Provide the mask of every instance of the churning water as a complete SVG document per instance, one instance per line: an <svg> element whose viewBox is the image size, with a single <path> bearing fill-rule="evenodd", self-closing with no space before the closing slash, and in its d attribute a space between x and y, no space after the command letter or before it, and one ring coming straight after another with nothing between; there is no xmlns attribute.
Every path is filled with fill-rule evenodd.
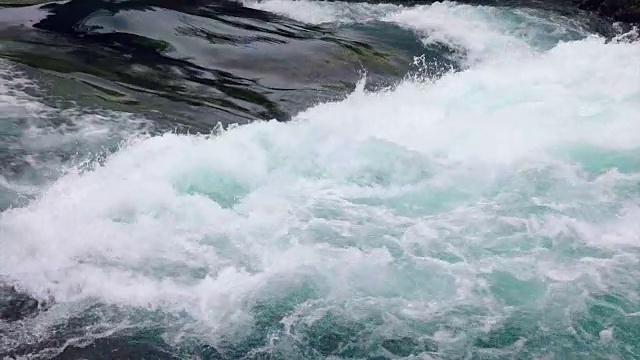
<svg viewBox="0 0 640 360"><path fill-rule="evenodd" d="M38 352L51 357L69 346L87 344L99 338L142 333L177 350L207 346L210 358L337 358L503 359L640 358L640 102L640 43L594 36L577 20L539 11L439 3L414 7L276 0L245 4L313 24L393 23L414 32L424 44L445 43L454 49L462 69L430 80L414 74L388 90L366 91L362 81L346 99L312 106L287 122L263 121L217 130L211 135L164 134L144 136L145 121L125 113L65 113L40 103L37 95L26 94L24 75L5 67L0 86L1 117L23 149L38 146L64 148L73 142L73 162L43 157L40 164L59 171L45 180L0 177L8 193L29 196L0 215L0 273L38 298L51 299L51 308L19 323L1 324L0 352L35 343L41 338L59 336L65 340ZM68 119L70 125L54 133L45 126L11 119L41 119L53 116ZM115 151L99 151L122 140ZM435 65L422 57L423 68Z"/></svg>

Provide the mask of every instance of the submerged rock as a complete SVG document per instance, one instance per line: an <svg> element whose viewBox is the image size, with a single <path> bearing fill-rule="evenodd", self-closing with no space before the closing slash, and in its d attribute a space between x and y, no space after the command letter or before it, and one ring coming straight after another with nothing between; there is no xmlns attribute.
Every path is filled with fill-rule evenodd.
<svg viewBox="0 0 640 360"><path fill-rule="evenodd" d="M35 355L42 358L61 360L72 359L151 359L174 359L189 358L176 355L161 339L145 338L144 333L130 336L110 336L102 338L90 339L90 336L82 335L78 338L66 336L46 338L32 344L23 344L5 353L0 353L0 357L5 356L12 358L19 358L24 356Z"/></svg>
<svg viewBox="0 0 640 360"><path fill-rule="evenodd" d="M640 24L640 1L636 0L574 0L580 8L586 10L594 12L602 16L607 17L617 21Z"/></svg>
<svg viewBox="0 0 640 360"><path fill-rule="evenodd" d="M203 130L211 128L216 123L243 123L260 119L286 120L298 112L320 101L339 99L352 90L366 71L369 87L390 86L401 78L410 70L414 55L420 55L421 43L411 31L394 27L389 34L396 38L389 42L369 35L366 28L313 26L263 11L247 8L234 1L172 1L164 0L96 1L72 0L64 2L12 9L11 19L0 23L0 40L6 40L0 56L36 68L50 70L52 74L91 86L86 93L96 93L97 101L116 102L123 110L141 112L141 108L152 108L172 115L174 124L184 114L200 117L191 123L204 123ZM93 78L102 81L97 87Z"/></svg>
<svg viewBox="0 0 640 360"><path fill-rule="evenodd" d="M36 315L42 308L46 307L46 305L27 293L18 291L14 286L6 284L0 284L0 320L10 322L21 320L28 317Z"/></svg>
<svg viewBox="0 0 640 360"><path fill-rule="evenodd" d="M52 358L57 360L70 359L133 359L164 359L180 359L176 355L166 348L166 344L157 345L143 339L129 338L119 338L105 338L97 339L91 343L85 346L71 346L67 347L59 354Z"/></svg>

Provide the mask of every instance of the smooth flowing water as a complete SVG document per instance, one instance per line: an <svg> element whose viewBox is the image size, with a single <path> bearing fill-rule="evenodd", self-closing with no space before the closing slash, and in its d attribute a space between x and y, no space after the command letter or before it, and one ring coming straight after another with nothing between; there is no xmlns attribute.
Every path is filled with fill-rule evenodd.
<svg viewBox="0 0 640 360"><path fill-rule="evenodd" d="M46 309L18 321L0 322L0 355L97 358L115 347L132 358L317 359L635 359L640 357L640 118L640 43L597 35L578 13L573 17L539 9L483 7L446 2L415 6L279 0L245 1L243 5L325 28L357 29L366 25L371 36L391 25L412 32L425 48L415 70L389 88L366 89L366 73L345 99L312 104L286 122L259 120L243 125L218 127L209 135L186 134L133 112L58 102L36 76L8 61L3 62L0 86L0 143L5 170L0 179L0 198L5 209L0 216L0 275L46 304Z"/></svg>

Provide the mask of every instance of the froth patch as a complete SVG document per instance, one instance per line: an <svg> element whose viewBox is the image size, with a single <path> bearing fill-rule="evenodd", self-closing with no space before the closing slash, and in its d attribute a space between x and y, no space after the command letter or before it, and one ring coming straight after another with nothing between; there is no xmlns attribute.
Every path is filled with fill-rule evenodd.
<svg viewBox="0 0 640 360"><path fill-rule="evenodd" d="M243 0L245 6L270 12L289 17L302 22L319 25L329 23L341 23L345 24L354 23L364 23L370 21L377 20L389 12L396 11L402 7L397 5L385 4L352 3L340 2L314 1L304 0L300 1L284 0L269 0L265 1L255 0Z"/></svg>
<svg viewBox="0 0 640 360"><path fill-rule="evenodd" d="M149 131L153 126L149 121L133 114L99 109L88 110L75 107L60 109L55 107L54 102L37 82L28 79L26 75L11 63L1 62L3 68L0 72L0 117L3 121L3 136L0 140L0 152L5 155L0 157L0 165L3 169L2 188L8 189L0 194L0 208L4 209L22 202L22 198L31 198L67 170L84 162L87 154L97 156L126 139Z"/></svg>
<svg viewBox="0 0 640 360"><path fill-rule="evenodd" d="M0 272L16 278L31 290L50 289L62 304L107 303L129 310L156 310L205 325L216 337L229 334L228 324L253 324L266 334L306 339L304 344L327 356L343 354L316 342L324 331L335 330L335 343L356 344L374 334L384 350L403 356L403 346L457 356L473 346L512 352L521 344L506 335L511 331L544 343L547 327L570 338L567 328L601 291L617 292L625 304L634 302L636 290L625 286L637 278L636 227L629 222L638 215L636 193L628 190L640 168L627 166L625 173L590 171L579 161L569 161L577 146L624 152L637 144L638 86L639 44L606 44L600 38L559 45L549 52L495 64L488 63L429 82L406 81L393 90L370 93L360 87L344 101L323 104L307 110L288 123L267 121L236 127L208 137L169 134L132 140L91 170L68 173L27 206L0 214L0 246L4 251ZM430 344L417 343L418 333L429 334ZM383 342L383 336L393 333L397 341ZM530 319L531 313L542 319L542 326ZM626 245L625 253L612 245ZM273 345L264 334L265 347Z"/></svg>
<svg viewBox="0 0 640 360"><path fill-rule="evenodd" d="M394 24L412 30L422 39L426 46L443 43L458 50L458 57L464 65L470 66L482 61L499 61L504 57L525 56L533 52L543 51L551 48L561 41L582 39L590 34L589 30L571 19L549 12L534 10L514 9L484 6L475 6L446 1L428 5L408 6L384 4L353 3L336 1L280 0L266 0L262 1L249 0L242 2L246 6L275 13L303 22L318 25L344 25L380 21Z"/></svg>

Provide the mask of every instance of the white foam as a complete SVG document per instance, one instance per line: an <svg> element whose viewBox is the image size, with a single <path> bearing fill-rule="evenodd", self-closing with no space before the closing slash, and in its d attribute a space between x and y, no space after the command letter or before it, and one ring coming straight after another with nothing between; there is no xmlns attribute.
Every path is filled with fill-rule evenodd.
<svg viewBox="0 0 640 360"><path fill-rule="evenodd" d="M473 63L484 58L501 56L509 52L510 58L516 52L529 53L530 49L525 39L514 35L515 29L510 28L503 22L498 20L507 15L507 11L489 7L481 7L444 2L404 9L388 15L381 19L415 31L422 37L425 44L438 43L450 44L467 53L467 63Z"/></svg>
<svg viewBox="0 0 640 360"><path fill-rule="evenodd" d="M319 125L332 132L347 128L350 136L361 140L373 136L399 144L412 150L446 154L449 158L463 160L473 157L483 161L513 161L553 146L578 142L586 142L603 148L622 149L633 149L640 139L633 129L637 124L628 120L640 114L640 106L635 99L640 81L640 70L633 63L633 58L638 55L638 44L603 45L603 40L594 38L585 41L560 45L544 55L534 56L497 67L490 64L467 71L447 76L433 84L405 82L392 92L367 94L359 92L343 103L321 105L300 114L301 119L341 119L341 121L326 121Z"/></svg>
<svg viewBox="0 0 640 360"><path fill-rule="evenodd" d="M582 25L562 16L530 9L513 9L484 6L475 6L446 1L410 7L398 5L299 0L246 0L242 2L246 6L287 16L299 21L317 25L322 24L346 24L379 21L395 24L414 31L422 38L425 44L442 43L455 47L465 53L465 60L468 66L484 59L498 60L508 53L511 58L516 53L526 55L533 51L549 49L562 39L585 37L590 33Z"/></svg>
<svg viewBox="0 0 640 360"><path fill-rule="evenodd" d="M213 137L167 135L133 140L94 171L65 175L29 206L0 214L0 246L3 250L0 273L7 274L35 292L50 290L60 303L96 298L108 303L186 312L219 331L233 323L246 321L251 303L269 289L283 289L308 275L318 284L326 301L342 301L361 296L382 299L402 296L405 300L393 310L409 314L405 302L415 304L414 318L434 319L435 314L465 303L485 307L485 321L504 317L498 299L484 297L491 287L484 277L494 271L513 272L516 280L565 283L591 277L595 279L609 266L623 266L614 261L599 265L573 258L571 267L535 267L545 251L530 252L526 236L567 237L605 251L612 236L617 236L616 243L634 247L637 228L626 223L596 222L570 214L572 208L588 210L607 193L612 201L638 205L636 199L610 193L619 182L616 176L594 181L556 155L584 145L615 151L635 149L640 140L640 101L639 44L606 44L599 38L559 45L547 53L476 67L430 83L404 82L397 89L376 93L365 93L361 87L344 101L320 105L303 112L292 123L259 122L231 129ZM553 202L564 216L529 218L522 210ZM568 224L587 224L598 239L560 230ZM548 190L535 190L545 176L555 185ZM415 272L408 274L400 264L411 261ZM425 279L418 288L406 280L417 277ZM502 247L512 246L508 257L499 255ZM486 247L497 251L495 256L483 256ZM600 215L613 222L616 211ZM530 191L539 199L534 202L526 196Z"/></svg>
<svg viewBox="0 0 640 360"><path fill-rule="evenodd" d="M600 330L599 336L601 341L604 342L611 342L613 339L613 330L611 329L605 329L601 331Z"/></svg>
<svg viewBox="0 0 640 360"><path fill-rule="evenodd" d="M403 7L397 5L387 4L350 3L344 2L301 0L269 0L265 1L255 0L242 0L244 6L278 14L306 23L317 25L327 23L365 23L370 21L377 20L391 12L394 12Z"/></svg>
<svg viewBox="0 0 640 360"><path fill-rule="evenodd" d="M384 17L426 33L425 38L458 43L479 59L490 57L509 47L500 62L485 61L432 82L405 81L391 91L364 92L363 83L344 101L322 104L304 111L289 123L270 121L235 127L211 137L168 134L151 137L132 136L129 142L94 170L67 173L27 206L0 213L0 272L35 293L51 293L60 306L98 302L187 314L203 323L212 338L236 325L251 322L251 306L264 296L283 294L306 281L313 283L318 299L305 302L282 319L293 336L299 323L313 324L326 310L360 319L382 309L389 315L381 332L395 327L393 317L445 324L433 337L441 346L458 346L467 332L485 332L501 326L519 301L534 311L557 314L564 320L594 292L611 289L631 300L638 294L625 285L636 275L640 203L632 190L640 171L625 155L596 171L587 170L591 157L574 159L582 149L624 155L636 151L640 142L640 43L608 43L597 37L560 44L546 51L529 51L529 45L496 20L494 9L437 4L385 13ZM120 114L72 117L89 126L75 133L33 130L24 133L27 148L40 150L95 136L100 138L118 128ZM6 93L12 115L36 119L45 111L42 104ZM494 290L500 276L530 292L514 301ZM475 308L475 316L461 316L457 309ZM567 325L544 318L553 326Z"/></svg>
<svg viewBox="0 0 640 360"><path fill-rule="evenodd" d="M0 106L2 117L7 122L15 123L11 130L20 132L21 147L26 149L35 151L62 147L70 143L98 143L110 138L126 138L135 130L139 133L149 129L148 121L132 114L105 110L97 110L89 111L77 108L72 108L61 110L46 104L39 96L45 95L38 85L10 63L2 62L0 73ZM59 125L53 123L54 118L58 120Z"/></svg>
<svg viewBox="0 0 640 360"><path fill-rule="evenodd" d="M0 139L1 150L15 153L13 160L16 164L26 163L30 168L27 174L13 174L0 177L0 186L17 194L31 196L38 192L32 181L40 182L40 177L53 178L64 172L67 167L74 164L65 163L61 158L75 156L79 152L100 152L103 146L114 145L132 135L144 133L150 129L151 123L147 120L133 114L98 109L90 110L71 108L61 110L45 102L45 93L36 82L28 79L27 75L9 62L0 62L0 117L5 137ZM8 204L1 203L2 208Z"/></svg>

